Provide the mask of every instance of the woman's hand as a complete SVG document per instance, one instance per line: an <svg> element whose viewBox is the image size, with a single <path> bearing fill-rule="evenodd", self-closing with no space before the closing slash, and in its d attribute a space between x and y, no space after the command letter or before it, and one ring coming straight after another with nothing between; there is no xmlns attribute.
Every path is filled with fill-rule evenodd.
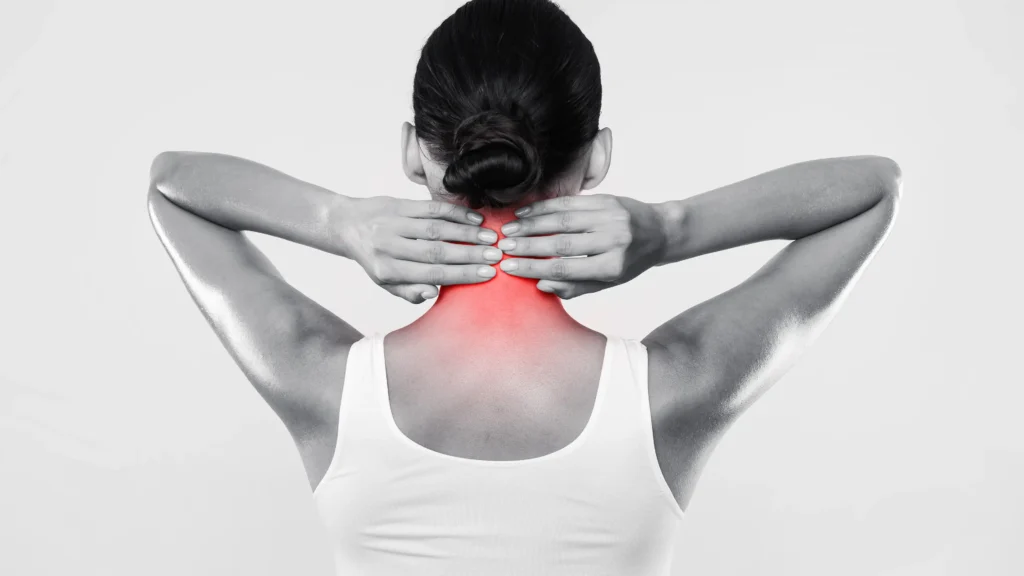
<svg viewBox="0 0 1024 576"><path fill-rule="evenodd" d="M350 198L341 196L329 217L332 228L339 237L342 254L358 262L374 282L395 295L416 304L437 295L437 286L485 282L497 274L493 265L502 258L501 251L490 245L497 241L497 233L479 226L484 217L464 207L435 200L425 201L408 200L382 196L367 198Z"/></svg>
<svg viewBox="0 0 1024 576"><path fill-rule="evenodd" d="M502 231L506 237L497 246L509 256L554 257L550 259L508 258L501 262L502 270L512 275L539 279L538 289L556 294L564 299L598 291L631 280L653 266L660 264L667 243L663 220L655 206L629 198L602 194L581 196L568 196L540 201L520 208L515 213L519 219L504 225ZM587 256L583 258L562 258L567 256Z"/></svg>

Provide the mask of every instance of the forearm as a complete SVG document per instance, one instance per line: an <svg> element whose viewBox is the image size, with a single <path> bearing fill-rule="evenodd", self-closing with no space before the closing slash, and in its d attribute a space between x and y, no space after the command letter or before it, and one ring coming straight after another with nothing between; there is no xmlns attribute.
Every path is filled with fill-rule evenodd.
<svg viewBox="0 0 1024 576"><path fill-rule="evenodd" d="M816 160L794 164L764 173L745 180L681 200L656 204L664 229L666 247L660 264L675 262L747 244L776 239L797 239L816 233L857 216L874 206L887 195L899 193L900 168L892 161L884 157L859 156Z"/></svg>
<svg viewBox="0 0 1024 576"><path fill-rule="evenodd" d="M180 207L207 220L236 231L246 230L275 236L338 255L345 255L340 236L331 226L331 215L347 198L324 188L302 181L262 164L225 154L192 152L164 152L154 159L151 170L151 183L166 197Z"/></svg>

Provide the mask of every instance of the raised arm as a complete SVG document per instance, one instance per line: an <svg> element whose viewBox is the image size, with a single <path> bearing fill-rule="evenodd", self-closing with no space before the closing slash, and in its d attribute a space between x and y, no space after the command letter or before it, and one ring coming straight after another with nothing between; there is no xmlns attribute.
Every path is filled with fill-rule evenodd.
<svg viewBox="0 0 1024 576"><path fill-rule="evenodd" d="M740 285L682 312L651 333L644 341L653 356L662 361L651 363L668 369L658 377L679 382L675 406L685 415L697 416L706 421L728 423L777 381L826 327L890 231L897 213L901 188L901 170L895 162L884 157L862 156L816 160L783 167L703 194L656 206L663 218L666 242L660 265L751 243L779 238L793 241Z"/></svg>
<svg viewBox="0 0 1024 576"><path fill-rule="evenodd" d="M223 154L190 152L164 152L153 160L147 203L152 225L196 304L240 368L287 427L296 441L312 483L324 471L337 428L337 412L348 349L362 334L286 282L266 256L242 233L248 231L269 234L358 261L377 283L412 302L423 302L422 292L437 289L431 284L485 281L475 273L479 266L461 262L485 262L483 245L452 245L451 240L483 244L465 209L436 202L402 200L388 197L348 198L252 161Z"/></svg>
<svg viewBox="0 0 1024 576"><path fill-rule="evenodd" d="M216 154L166 152L157 156L152 164L147 208L154 228L192 298L238 366L292 434L305 463L316 459L309 456L318 450L312 439L322 439L336 418L335 401L341 389L325 385L327 373L343 377L348 346L361 336L355 329L287 283L270 261L241 231L250 230L267 233L336 253L339 248L329 232L329 208L336 199L330 191L295 179L270 168L238 158Z"/></svg>
<svg viewBox="0 0 1024 576"><path fill-rule="evenodd" d="M672 318L642 340L648 349L649 387L655 420L662 423L655 438L674 458L660 462L667 477L677 479L676 493L682 504L690 498L701 467L719 438L740 413L779 379L828 324L859 276L883 242L895 220L901 189L901 170L891 159L867 156L815 160L791 165L683 200L653 204L626 197L603 194L559 197L540 201L516 210L517 221L506 224L500 246L509 256L500 265L509 274L538 279L537 288L567 299L627 282L650 268L762 240L785 239L793 241L743 283Z"/></svg>
<svg viewBox="0 0 1024 576"><path fill-rule="evenodd" d="M505 233L512 239L498 244L511 256L589 256L585 258L508 258L501 265L510 274L539 279L538 288L568 299L626 282L647 269L746 244L774 239L794 241L743 283L670 319L643 340L651 355L652 380L678 383L671 402L682 416L700 416L703 423L730 421L777 380L825 327L860 274L887 235L897 213L902 174L894 161L874 155L816 160L794 164L682 200L652 204L625 197L602 194L548 199L517 210L519 228Z"/></svg>

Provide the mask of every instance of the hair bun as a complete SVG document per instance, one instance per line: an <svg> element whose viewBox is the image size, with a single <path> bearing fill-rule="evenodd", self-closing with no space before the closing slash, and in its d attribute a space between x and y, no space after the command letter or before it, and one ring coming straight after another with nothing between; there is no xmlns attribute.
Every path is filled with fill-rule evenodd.
<svg viewBox="0 0 1024 576"><path fill-rule="evenodd" d="M448 191L467 197L472 208L484 206L499 207L512 204L539 183L542 171L539 152L533 142L533 135L525 118L513 118L498 111L490 110L466 118L455 128L453 140L454 156L447 168L442 182Z"/></svg>

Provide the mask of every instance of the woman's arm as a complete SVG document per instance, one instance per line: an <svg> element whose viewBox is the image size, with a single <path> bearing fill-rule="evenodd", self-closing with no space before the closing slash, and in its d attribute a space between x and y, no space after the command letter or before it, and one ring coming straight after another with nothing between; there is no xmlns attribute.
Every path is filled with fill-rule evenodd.
<svg viewBox="0 0 1024 576"><path fill-rule="evenodd" d="M289 177L264 166L225 156L164 152L153 161L147 200L151 223L192 298L240 369L289 430L314 483L318 453L325 452L319 442L336 423L340 386L327 386L328 376L343 379L349 345L362 336L357 330L286 282L277 269L241 230L271 233L336 253L337 247L328 232L328 209L333 199L330 192Z"/></svg>
<svg viewBox="0 0 1024 576"><path fill-rule="evenodd" d="M687 199L651 205L633 199L600 194L546 200L520 209L520 230L505 233L517 243L505 251L512 256L589 256L585 258L507 259L501 264L510 274L539 279L538 288L569 298L623 283L650 268L762 240L783 239L794 240L745 282L672 318L644 339L652 358L652 378L680 384L672 404L685 415L728 422L776 381L825 327L890 230L896 216L901 188L901 171L894 161L874 155L816 160L790 165Z"/></svg>
<svg viewBox="0 0 1024 576"><path fill-rule="evenodd" d="M156 232L196 304L243 372L282 420L295 439L312 481L323 458L322 440L332 442L349 345L362 336L358 331L287 283L266 256L242 233L246 231L266 233L359 261L377 283L415 302L423 302L421 292L434 286L415 283L431 279L444 283L486 280L474 274L479 265L450 263L483 261L484 246L455 245L446 240L484 243L474 236L482 229L469 223L469 210L437 202L421 202L382 197L351 199L254 162L218 153L164 152L153 160L148 198L149 215Z"/></svg>
<svg viewBox="0 0 1024 576"><path fill-rule="evenodd" d="M665 358L660 365L676 369L676 380L683 386L677 407L728 423L781 377L830 322L854 284L889 233L897 214L902 185L901 169L894 161L883 157L861 156L815 160L787 166L696 196L659 205L667 241L661 265L751 243L779 238L793 241L740 285L689 309L654 330L644 341L653 355Z"/></svg>

